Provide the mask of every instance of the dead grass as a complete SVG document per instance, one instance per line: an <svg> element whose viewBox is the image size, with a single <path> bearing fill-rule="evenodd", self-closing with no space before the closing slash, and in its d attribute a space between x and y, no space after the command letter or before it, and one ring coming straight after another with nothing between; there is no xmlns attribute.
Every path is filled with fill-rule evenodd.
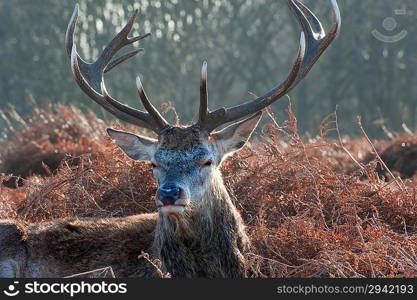
<svg viewBox="0 0 417 300"><path fill-rule="evenodd" d="M4 130L4 135L12 138L14 142L3 145L0 155L0 173L14 175L3 183L10 188L22 185L24 179L33 175L50 175L60 164L66 158L73 157L70 163L75 164L79 162L74 158L85 153L98 153L104 133L105 123L92 114L86 115L76 108L59 105L48 105L42 108L36 107L30 117L22 119L12 107L4 111L0 111L0 115L8 126Z"/></svg>
<svg viewBox="0 0 417 300"><path fill-rule="evenodd" d="M363 139L352 140L344 137L339 140L326 139L326 133L334 122L328 121L323 123L320 137L306 141L298 135L295 118L289 109L289 119L278 127L273 124L266 125L261 136L244 150L227 161L222 168L227 187L234 196L236 205L244 217L253 245L252 252L246 254L251 264L253 276L262 277L417 277L417 173L404 180L404 189L400 189L395 183L385 181L376 167L376 162L369 159L370 147ZM0 185L0 217L21 219L30 222L41 222L52 219L74 216L125 216L155 210L152 198L156 189L149 166L145 163L128 160L103 133L106 124L92 115L85 116L73 108L60 106L53 108L37 109L31 117L32 121L24 120L28 125L14 135L12 141L2 146L0 157L0 173L11 173L24 177L17 188L10 188L10 176L4 175L0 179L7 184ZM408 136L393 142L376 142L375 147L383 160L383 150L407 140L408 145L417 145L417 138ZM50 157L59 164L47 163ZM27 162L37 162L36 167Z"/></svg>

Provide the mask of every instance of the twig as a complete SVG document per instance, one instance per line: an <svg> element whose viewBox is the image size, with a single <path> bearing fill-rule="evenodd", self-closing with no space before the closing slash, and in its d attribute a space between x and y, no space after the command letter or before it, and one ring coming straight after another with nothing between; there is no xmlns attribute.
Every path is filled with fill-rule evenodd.
<svg viewBox="0 0 417 300"><path fill-rule="evenodd" d="M415 135L408 127L405 123L402 123L402 127L405 133L406 133L411 136L415 136Z"/></svg>
<svg viewBox="0 0 417 300"><path fill-rule="evenodd" d="M362 133L371 147L376 156L378 160L385 169L396 183L400 190L404 192L405 191L405 187L403 182L397 177L395 177L391 171L382 159L374 146L372 142L369 138L364 129L362 125L361 118L360 116L357 117L358 123L358 125Z"/></svg>
<svg viewBox="0 0 417 300"><path fill-rule="evenodd" d="M342 150L346 152L349 157L358 165L360 169L366 173L366 169L362 164L358 162L350 152L344 145L341 137L339 128L338 123L337 107L336 105L335 116L335 122L336 130L338 137L339 143Z"/></svg>
<svg viewBox="0 0 417 300"><path fill-rule="evenodd" d="M98 273L99 276L92 278L105 278L105 277L109 272L111 278L116 278L112 268L113 267L109 266L107 267L106 267L89 271L66 276L63 278L69 278L84 277L84 276L93 274ZM100 275L104 275L105 276L100 276Z"/></svg>
<svg viewBox="0 0 417 300"><path fill-rule="evenodd" d="M156 270L157 274L162 278L172 278L171 274L169 273L164 273L161 268L162 268L162 264L160 260L156 259L155 260L151 260L149 254L144 252L145 251L141 251L141 253L138 257L138 259L140 259L142 258L149 262Z"/></svg>

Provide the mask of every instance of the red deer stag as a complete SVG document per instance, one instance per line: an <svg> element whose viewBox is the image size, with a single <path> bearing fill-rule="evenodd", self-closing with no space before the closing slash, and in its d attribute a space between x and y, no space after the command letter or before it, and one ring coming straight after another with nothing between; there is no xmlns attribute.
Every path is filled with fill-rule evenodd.
<svg viewBox="0 0 417 300"><path fill-rule="evenodd" d="M107 46L95 62L87 63L78 55L74 41L74 34L78 13L77 5L68 25L65 42L75 80L84 93L116 117L129 123L152 130L159 138L153 139L108 128L108 134L130 159L150 161L158 187L155 201L159 213L119 218L64 219L42 224L21 225L4 219L0 224L0 276L43 277L58 277L108 266L112 267L118 277L151 277L156 275L152 267L136 257L144 250L162 261L163 271L171 273L175 277L245 277L247 268L243 254L248 250L249 243L244 224L225 187L219 168L225 158L245 145L261 118L262 110L289 92L304 78L321 55L338 35L341 22L336 0L331 0L334 22L330 32L326 35L320 22L314 14L298 0L286 0L302 29L300 44L296 59L286 80L255 100L230 108L222 108L212 111L208 110L207 77L207 63L203 64L200 86L200 105L198 121L190 126L171 126L150 102L138 77L136 81L139 97L146 111L135 109L123 104L108 94L102 75L138 53L140 48L112 60L115 54L123 47L145 38L149 34L133 37L128 37L136 17L137 10L128 23ZM214 131L222 125L236 121L220 131Z"/></svg>

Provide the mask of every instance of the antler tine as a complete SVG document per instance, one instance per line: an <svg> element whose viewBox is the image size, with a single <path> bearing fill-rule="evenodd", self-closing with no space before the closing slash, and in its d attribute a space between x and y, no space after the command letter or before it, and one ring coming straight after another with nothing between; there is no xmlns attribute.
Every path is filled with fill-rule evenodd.
<svg viewBox="0 0 417 300"><path fill-rule="evenodd" d="M78 16L79 4L78 6L78 2L75 6L74 10L70 18L65 36L65 46L68 56L71 57L74 41L74 33Z"/></svg>
<svg viewBox="0 0 417 300"><path fill-rule="evenodd" d="M168 124L150 103L147 99L148 104L143 106L147 109L149 109L149 113L136 109L130 107L118 101L110 96L106 89L103 77L103 73L107 72L144 49L139 49L129 52L116 59L111 60L114 55L123 47L149 36L149 33L131 38L126 37L131 30L137 14L137 9L128 22L124 27L108 45L96 61L92 63L87 63L78 55L74 39L74 33L78 16L79 5L77 4L69 22L65 39L65 45L67 52L71 49L69 53L71 61L71 67L77 83L85 94L87 95L106 110L121 119L131 124L150 129L158 134Z"/></svg>
<svg viewBox="0 0 417 300"><path fill-rule="evenodd" d="M311 34L316 33L314 34L320 38L322 38L325 36L325 32L321 23L317 17L311 12L311 10L302 3L298 1L297 0L297 4L304 14L309 20L309 24L308 24L311 28ZM291 8L291 4L289 4L290 6Z"/></svg>
<svg viewBox="0 0 417 300"><path fill-rule="evenodd" d="M134 13L128 22L124 27L112 40L106 47L103 51L96 63L100 64L100 68L104 70L109 63L113 65L113 67L123 62L129 58L133 56L131 52L111 62L110 61L115 54L123 47L148 37L151 34L149 33L130 38L128 38L128 34L131 32L133 25L138 13L137 8Z"/></svg>
<svg viewBox="0 0 417 300"><path fill-rule="evenodd" d="M209 113L208 108L208 98L207 79L208 81L207 72L207 62L205 61L204 60L201 73L200 86L200 100L199 117L199 121L197 122L201 123L205 121L208 114Z"/></svg>
<svg viewBox="0 0 417 300"><path fill-rule="evenodd" d="M302 28L302 32L300 42L300 46L297 57L290 73L285 81L265 94L252 101L233 107L227 109L221 108L213 112L208 113L204 122L199 122L199 126L210 132L223 124L237 120L249 115L252 115L270 105L293 89L309 72L314 64L337 36L339 32L341 24L340 12L336 0L331 0L332 7L334 18L334 24L328 34L326 35L320 22L316 16L305 6L298 0L286 0L291 10L297 19Z"/></svg>
<svg viewBox="0 0 417 300"><path fill-rule="evenodd" d="M74 43L74 33L75 31L78 18L79 6L78 2L75 6L73 13L68 24L67 30L65 36L65 47L68 55L72 60L72 55L74 48L73 49ZM86 70L84 69L88 68L88 63L83 60L78 54L75 50L78 65L81 70ZM95 90L98 91L100 90Z"/></svg>
<svg viewBox="0 0 417 300"><path fill-rule="evenodd" d="M109 72L112 69L116 66L122 63L128 59L134 56L145 49L141 48L140 48L129 52L116 59L113 60L105 67L104 72L105 73Z"/></svg>
<svg viewBox="0 0 417 300"><path fill-rule="evenodd" d="M276 100L285 95L296 79L300 69L305 53L306 46L304 33L301 33L299 50L293 66L287 79L280 85L274 88L264 95L252 101L233 107L225 109L226 108L221 108L209 113L207 116L206 121L201 123L200 126L207 131L210 132L223 124L237 120L249 115L254 114L273 103Z"/></svg>
<svg viewBox="0 0 417 300"><path fill-rule="evenodd" d="M327 36L323 39L322 46L326 48L333 42L335 38L339 35L341 27L341 17L340 10L339 8L336 0L331 0L333 17L333 25Z"/></svg>
<svg viewBox="0 0 417 300"><path fill-rule="evenodd" d="M103 82L101 88L102 94L97 93L88 83L83 76L79 67L77 57L76 46L74 43L73 48L71 55L71 66L75 79L81 90L85 92L88 96L101 106L107 111L119 118L131 124L151 129L149 123L144 121L146 119L146 115L142 112L137 112L143 114L143 120L133 115L122 111L108 101L105 101L105 97L109 97Z"/></svg>
<svg viewBox="0 0 417 300"><path fill-rule="evenodd" d="M139 96L143 105L145 108L153 118L160 129L161 130L170 124L168 124L168 123L162 116L149 100L146 94L142 84L139 76L137 76L136 80L136 84Z"/></svg>
<svg viewBox="0 0 417 300"><path fill-rule="evenodd" d="M91 64L86 62L77 54L78 61L81 71L88 78L86 78L89 83L96 91L100 93L101 80L102 74L109 71L118 65L142 51L142 49L138 49L127 53L118 58L111 60L116 53L123 47L146 38L151 34L149 33L129 38L128 35L132 29L133 25L139 11L135 9L134 13L122 30L117 34L105 48L97 60ZM78 17L79 5L76 4L68 25L65 37L65 46L68 54L70 57L74 41L74 34ZM91 70L95 70L92 73ZM87 76L88 73L91 76Z"/></svg>
<svg viewBox="0 0 417 300"><path fill-rule="evenodd" d="M294 83L291 89L297 85L308 73L323 53L337 36L339 32L341 25L340 11L337 4L336 0L331 0L333 16L334 21L331 29L327 35L326 35L320 22L311 11L298 0L286 0L289 6L306 34L307 44L307 49L306 56L301 67L301 69L297 79ZM311 21L318 32L312 30L310 21ZM307 15L308 19L304 16Z"/></svg>

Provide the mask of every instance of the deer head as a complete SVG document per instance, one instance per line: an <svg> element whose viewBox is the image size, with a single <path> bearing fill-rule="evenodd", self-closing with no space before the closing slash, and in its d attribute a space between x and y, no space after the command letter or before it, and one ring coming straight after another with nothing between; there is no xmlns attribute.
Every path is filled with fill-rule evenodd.
<svg viewBox="0 0 417 300"><path fill-rule="evenodd" d="M200 85L200 105L198 121L193 126L171 126L150 102L138 77L136 81L139 97L146 111L135 109L123 104L109 95L104 84L103 74L138 53L141 49L135 50L112 60L117 51L123 47L145 38L148 34L128 38L137 14L137 10L128 23L107 46L95 62L87 63L78 54L73 39L78 13L78 4L76 7L69 23L65 39L67 52L70 57L72 70L78 85L88 96L116 117L132 124L152 130L157 134L158 138L154 139L108 128L108 134L131 159L149 161L153 168L153 173L158 185L156 204L163 215L172 214L178 216L197 207L211 205L210 203L204 203L204 195L213 191L213 183L221 181L219 166L228 155L242 148L247 142L262 116L262 110L289 92L304 78L321 55L336 37L340 28L340 15L336 0L331 0L334 17L334 23L329 33L326 35L320 22L310 10L297 0L285 0L301 26L302 30L299 49L293 66L286 80L255 100L230 108L222 108L212 111L208 110L207 76L207 64L203 63ZM219 131L214 130L229 122L233 124Z"/></svg>

